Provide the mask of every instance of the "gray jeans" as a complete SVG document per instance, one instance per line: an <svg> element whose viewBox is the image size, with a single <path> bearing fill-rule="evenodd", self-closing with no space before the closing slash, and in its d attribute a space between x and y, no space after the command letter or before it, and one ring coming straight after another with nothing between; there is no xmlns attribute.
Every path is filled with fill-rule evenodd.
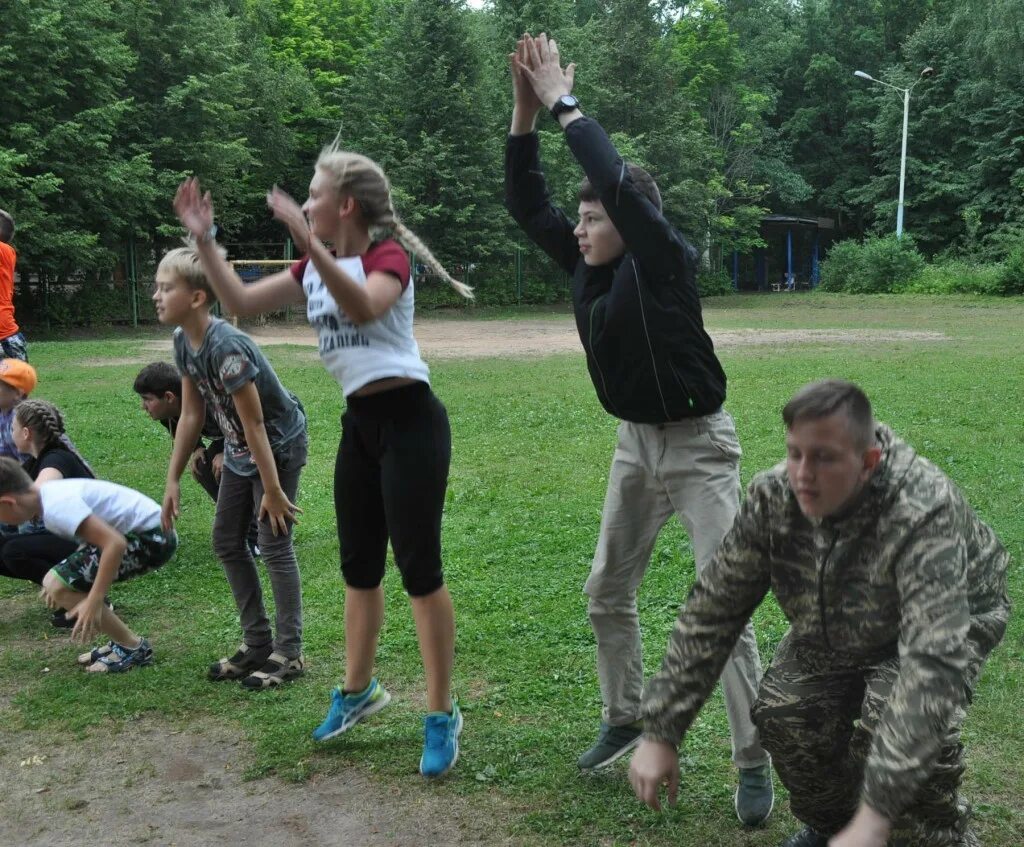
<svg viewBox="0 0 1024 847"><path fill-rule="evenodd" d="M263 645L273 640L270 623L265 610L257 568L246 541L251 520L263 497L264 489L260 475L240 476L225 466L222 470L213 529L213 548L224 569L238 609L244 642L251 646ZM291 659L300 657L302 648L302 610L300 577L292 540L293 525L287 533L275 536L267 519L258 524L258 543L270 580L276 611L276 635L273 650ZM287 497L294 504L301 472L306 460L306 439L302 437L275 459L280 483Z"/></svg>
<svg viewBox="0 0 1024 847"><path fill-rule="evenodd" d="M731 416L723 410L704 417L658 425L621 422L609 478L597 548L585 590L590 599L588 611L597 642L598 671L604 707L603 720L612 725L624 725L639 720L643 682L642 648L636 597L659 531L675 513L692 540L698 574L709 562L732 524L739 507L739 463L741 451ZM748 623L721 676L731 733L733 762L739 767L752 767L768 762L750 715L762 674L753 627Z"/></svg>

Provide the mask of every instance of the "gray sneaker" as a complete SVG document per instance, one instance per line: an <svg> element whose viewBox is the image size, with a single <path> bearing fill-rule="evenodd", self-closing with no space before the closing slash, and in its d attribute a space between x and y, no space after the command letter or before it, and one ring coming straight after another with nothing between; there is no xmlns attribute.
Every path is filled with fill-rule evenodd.
<svg viewBox="0 0 1024 847"><path fill-rule="evenodd" d="M620 726L611 726L602 721L598 738L594 745L582 754L577 761L578 767L583 770L593 770L605 767L632 750L639 744L642 736L642 722L638 721L631 724Z"/></svg>
<svg viewBox="0 0 1024 847"><path fill-rule="evenodd" d="M737 817L742 824L752 827L760 825L766 821L772 812L774 801L774 795L771 771L771 766L767 764L756 767L739 769L739 781L734 800Z"/></svg>

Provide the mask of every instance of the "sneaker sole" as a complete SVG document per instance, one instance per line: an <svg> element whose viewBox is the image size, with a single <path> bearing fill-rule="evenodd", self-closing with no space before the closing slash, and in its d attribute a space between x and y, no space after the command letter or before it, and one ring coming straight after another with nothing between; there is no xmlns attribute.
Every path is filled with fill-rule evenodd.
<svg viewBox="0 0 1024 847"><path fill-rule="evenodd" d="M458 760L460 751L459 738L463 728L463 718L460 710L458 723L455 734L455 754L451 762L445 770L438 774L434 775L429 775L423 774L423 758L421 755L420 766L420 773L427 779L438 779L443 777L449 773L454 767Z"/></svg>
<svg viewBox="0 0 1024 847"><path fill-rule="evenodd" d="M609 757L596 764L588 766L579 766L581 771L587 772L599 770L609 766L623 756L632 751L637 747L642 739L642 735L638 735L636 738L617 750Z"/></svg>
<svg viewBox="0 0 1024 847"><path fill-rule="evenodd" d="M775 795L773 788L772 795L772 801L767 812L762 819L756 822L750 823L744 820L740 815L738 807L739 793L738 787L734 794L734 808L738 821L744 826L753 828L763 825L770 817L774 808Z"/></svg>
<svg viewBox="0 0 1024 847"><path fill-rule="evenodd" d="M381 689L382 695L364 710L359 713L358 717L334 731L318 739L313 739L319 743L325 742L342 734L350 729L365 718L369 717L385 708L390 702L391 696L386 690Z"/></svg>

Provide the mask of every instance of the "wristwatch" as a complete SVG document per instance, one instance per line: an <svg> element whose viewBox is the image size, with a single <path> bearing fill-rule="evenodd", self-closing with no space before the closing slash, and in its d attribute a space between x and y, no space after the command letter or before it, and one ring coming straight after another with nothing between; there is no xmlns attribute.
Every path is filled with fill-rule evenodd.
<svg viewBox="0 0 1024 847"><path fill-rule="evenodd" d="M198 243L205 243L216 240L219 230L216 224L212 224L209 228L196 239Z"/></svg>
<svg viewBox="0 0 1024 847"><path fill-rule="evenodd" d="M559 97L555 104L551 107L550 111L556 122L561 114L578 109L580 105L579 100L574 96L570 94L566 94Z"/></svg>

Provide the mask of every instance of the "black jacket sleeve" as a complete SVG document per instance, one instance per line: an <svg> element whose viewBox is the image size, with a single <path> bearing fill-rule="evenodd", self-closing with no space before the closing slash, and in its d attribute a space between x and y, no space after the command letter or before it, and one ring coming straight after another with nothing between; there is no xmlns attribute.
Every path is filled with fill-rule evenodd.
<svg viewBox="0 0 1024 847"><path fill-rule="evenodd" d="M688 281L695 286L697 252L669 223L661 213L634 184L623 161L604 129L592 118L584 117L571 122L565 130L568 145L598 194L609 216L626 244L627 249L646 271L645 277L654 285L663 284L678 285Z"/></svg>
<svg viewBox="0 0 1024 847"><path fill-rule="evenodd" d="M563 212L552 204L540 163L538 134L534 133L508 137L506 148L506 206L513 218L532 240L567 273L572 275L580 258L578 243L573 233L574 227Z"/></svg>

